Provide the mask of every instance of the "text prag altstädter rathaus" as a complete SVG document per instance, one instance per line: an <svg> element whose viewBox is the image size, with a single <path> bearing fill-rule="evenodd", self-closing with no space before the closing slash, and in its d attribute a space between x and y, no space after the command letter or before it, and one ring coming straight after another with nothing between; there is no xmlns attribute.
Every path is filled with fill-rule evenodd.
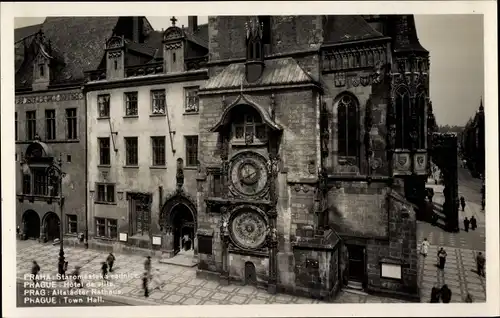
<svg viewBox="0 0 500 318"><path fill-rule="evenodd" d="M187 27L177 25L175 16L169 29L155 32L145 17L48 17L42 24L16 29L16 159L24 168L17 171L17 223L24 238L55 239L63 230L65 241L81 245L87 236L90 247L123 252L153 254L163 261L191 253L199 275L227 282L237 281L266 286L269 292L278 291L332 298L344 285L418 298L415 206L423 202L429 147L428 133L435 125L429 94L429 53L419 43L412 15L372 16L210 16L207 24L197 25L197 17L191 16ZM61 188L53 185L44 171L54 161L60 162L65 173ZM58 192L62 190L64 215L61 223L57 205ZM189 251L181 247L186 238L193 244Z"/></svg>

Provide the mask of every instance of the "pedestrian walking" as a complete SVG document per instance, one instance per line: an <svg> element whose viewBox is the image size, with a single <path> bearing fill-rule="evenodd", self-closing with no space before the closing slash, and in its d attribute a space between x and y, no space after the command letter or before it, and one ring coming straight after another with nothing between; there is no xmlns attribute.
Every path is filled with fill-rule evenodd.
<svg viewBox="0 0 500 318"><path fill-rule="evenodd" d="M424 239L421 244L420 249L420 253L425 257L427 256L430 245L430 244L427 239L428 238L424 238Z"/></svg>
<svg viewBox="0 0 500 318"><path fill-rule="evenodd" d="M147 256L147 257L144 264L144 268L147 274L150 275L151 275L151 256Z"/></svg>
<svg viewBox="0 0 500 318"><path fill-rule="evenodd" d="M460 198L460 202L462 209L462 211L464 211L466 204L465 199L462 195Z"/></svg>
<svg viewBox="0 0 500 318"><path fill-rule="evenodd" d="M146 298L149 297L148 283L149 277L149 276L148 272L145 272L142 278L142 283L144 291L144 295Z"/></svg>
<svg viewBox="0 0 500 318"><path fill-rule="evenodd" d="M111 253L110 252L106 260L107 263L109 268L109 272L112 272L113 271L112 268L114 264L115 258L113 254Z"/></svg>
<svg viewBox="0 0 500 318"><path fill-rule="evenodd" d="M439 251L438 252L439 265L437 266L441 269L444 270L447 254L443 247L440 247Z"/></svg>
<svg viewBox="0 0 500 318"><path fill-rule="evenodd" d="M478 275L479 275L484 277L485 275L484 269L485 263L485 258L481 251L480 251L476 257L476 262Z"/></svg>
<svg viewBox="0 0 500 318"><path fill-rule="evenodd" d="M440 289L436 287L433 287L431 291L431 296L430 303L439 303L440 301Z"/></svg>
<svg viewBox="0 0 500 318"><path fill-rule="evenodd" d="M161 292L162 290L164 283L160 276L160 272L159 269L155 269L154 274L152 274L151 285L151 290L159 289Z"/></svg>
<svg viewBox="0 0 500 318"><path fill-rule="evenodd" d="M450 303L452 295L452 291L450 290L446 284L444 285L443 285L440 292L442 301L444 303Z"/></svg>
<svg viewBox="0 0 500 318"><path fill-rule="evenodd" d="M101 264L102 264L101 268L102 276L104 280L107 280L108 266L106 262L102 262Z"/></svg>
<svg viewBox="0 0 500 318"><path fill-rule="evenodd" d="M473 215L470 220L470 224L471 230L475 230L477 227L477 221L475 217Z"/></svg>
<svg viewBox="0 0 500 318"><path fill-rule="evenodd" d="M464 225L464 228L467 233L469 230L469 226L470 222L468 218L466 216L463 221Z"/></svg>
<svg viewBox="0 0 500 318"><path fill-rule="evenodd" d="M77 265L72 273L72 275L74 283L75 284L71 285L70 289L77 288L83 288L83 285L81 280L80 269L81 267Z"/></svg>
<svg viewBox="0 0 500 318"><path fill-rule="evenodd" d="M32 278L33 281L36 285L37 280L37 276L40 271L40 267L36 261L31 262L33 263L31 273L33 275Z"/></svg>

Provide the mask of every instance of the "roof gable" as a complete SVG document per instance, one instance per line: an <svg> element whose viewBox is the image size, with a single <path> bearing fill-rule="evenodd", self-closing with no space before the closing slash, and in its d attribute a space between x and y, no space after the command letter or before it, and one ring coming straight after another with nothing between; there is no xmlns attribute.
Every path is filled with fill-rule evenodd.
<svg viewBox="0 0 500 318"><path fill-rule="evenodd" d="M257 81L250 84L247 83L245 77L245 67L244 63L231 64L216 76L211 78L206 84L204 89L211 90L219 89L236 88L243 86L258 86L281 85L293 84L314 83L313 79L303 70L292 57L278 59L265 61L265 67L262 75Z"/></svg>
<svg viewBox="0 0 500 318"><path fill-rule="evenodd" d="M53 55L57 56L58 63L57 67L51 68L51 85L77 83L83 81L84 77L84 71L96 68L98 65L104 53L106 40L111 36L118 21L119 17L47 17L42 25L41 30L46 38L50 43L53 50ZM16 74L16 87L20 88L24 87L27 88L31 86L33 75L33 68L31 64L32 58L27 57L22 65Z"/></svg>
<svg viewBox="0 0 500 318"><path fill-rule="evenodd" d="M35 24L37 25L33 25L15 29L14 32L14 37L15 43L35 34L41 30L42 24Z"/></svg>

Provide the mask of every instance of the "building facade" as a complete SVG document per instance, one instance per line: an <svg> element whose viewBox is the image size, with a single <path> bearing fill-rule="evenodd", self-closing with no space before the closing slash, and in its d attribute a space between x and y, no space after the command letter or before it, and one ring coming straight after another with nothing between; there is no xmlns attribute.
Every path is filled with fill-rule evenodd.
<svg viewBox="0 0 500 318"><path fill-rule="evenodd" d="M209 80L200 92L199 158L200 170L198 177L198 272L200 276L215 276L223 282L237 281L266 286L270 292L283 291L330 299L343 286L418 298L416 235L416 218L414 207L407 199L414 193L406 188L427 173L427 133L426 128L429 80L428 52L418 43L413 16L209 16Z"/></svg>
<svg viewBox="0 0 500 318"><path fill-rule="evenodd" d="M484 176L485 172L485 126L484 107L481 99L480 105L475 115L466 125L461 135L460 143L461 143L462 156L467 162L467 167L475 177Z"/></svg>
<svg viewBox="0 0 500 318"><path fill-rule="evenodd" d="M183 239L187 236L191 243L190 252L194 254L193 244L196 239L197 221L197 193L199 104L197 93L209 75L205 66L208 52L207 25L198 25L195 17L190 17L188 28L176 26L173 16L172 26L163 32L143 28L138 42L129 42L125 37L113 36L104 42L106 49L99 67L87 74L89 80L86 85L88 146L88 164L87 199L89 203L89 229L92 247L111 248L115 251L129 251L149 253L153 250L165 258L171 258L182 250Z"/></svg>
<svg viewBox="0 0 500 318"><path fill-rule="evenodd" d="M86 119L84 97L81 89L84 78L82 69L93 62L102 50L92 44L104 33L110 32L116 21L108 18L48 18L41 24L15 30L16 71L15 76L16 91L15 120L16 160L21 165L16 175L16 190L18 202L16 208L16 221L24 238L39 239L43 242L59 239L62 232L70 240L83 243L86 228L85 201L82 197L85 193L85 185L81 182L86 176L85 155L86 144L85 123ZM64 174L61 188L56 180L48 175L48 167L54 164L60 165ZM94 28L102 32L87 33L88 28ZM58 196L62 190L62 201ZM69 46L72 50L66 51Z"/></svg>

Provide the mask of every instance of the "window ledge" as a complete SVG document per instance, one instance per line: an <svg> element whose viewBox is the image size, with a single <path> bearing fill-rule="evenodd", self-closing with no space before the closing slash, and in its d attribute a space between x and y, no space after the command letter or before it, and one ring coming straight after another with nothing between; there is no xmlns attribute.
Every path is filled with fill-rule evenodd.
<svg viewBox="0 0 500 318"><path fill-rule="evenodd" d="M94 201L95 204L106 205L117 205L117 203L115 202L108 202Z"/></svg>
<svg viewBox="0 0 500 318"><path fill-rule="evenodd" d="M96 166L99 168L111 168L111 165L106 165L100 164Z"/></svg>
<svg viewBox="0 0 500 318"><path fill-rule="evenodd" d="M184 167L184 170L198 170L198 167L196 166L188 166Z"/></svg>
<svg viewBox="0 0 500 318"><path fill-rule="evenodd" d="M199 111L194 112L194 111L192 112L185 112L182 114L187 116L191 115L199 115Z"/></svg>
<svg viewBox="0 0 500 318"><path fill-rule="evenodd" d="M139 118L139 115L126 115L124 116L122 117L124 118Z"/></svg>
<svg viewBox="0 0 500 318"><path fill-rule="evenodd" d="M65 236L74 237L78 237L78 233L65 233Z"/></svg>
<svg viewBox="0 0 500 318"><path fill-rule="evenodd" d="M110 118L110 116L105 116L107 117L97 117L97 120L109 120Z"/></svg>
<svg viewBox="0 0 500 318"><path fill-rule="evenodd" d="M165 169L166 171L167 167L168 166L151 166L148 168L153 169Z"/></svg>
<svg viewBox="0 0 500 318"><path fill-rule="evenodd" d="M148 116L153 117L166 117L166 113L161 113L163 114L151 114Z"/></svg>
<svg viewBox="0 0 500 318"><path fill-rule="evenodd" d="M232 146L236 146L240 147L245 146L245 147L250 146L262 146L267 144L267 140L261 140L255 141L249 144L246 143L245 140L233 140L232 142Z"/></svg>
<svg viewBox="0 0 500 318"><path fill-rule="evenodd" d="M125 169L139 169L139 166L137 165L126 165L122 167Z"/></svg>

